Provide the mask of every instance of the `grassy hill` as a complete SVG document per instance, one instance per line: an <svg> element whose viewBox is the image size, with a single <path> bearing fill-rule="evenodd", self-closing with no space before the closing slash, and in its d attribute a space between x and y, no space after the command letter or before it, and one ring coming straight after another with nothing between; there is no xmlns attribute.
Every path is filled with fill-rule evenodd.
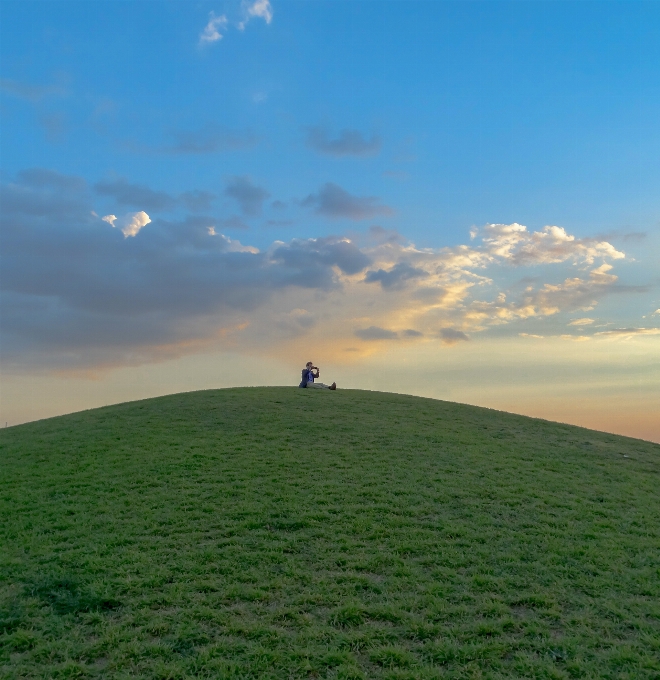
<svg viewBox="0 0 660 680"><path fill-rule="evenodd" d="M247 388L181 394L94 410L0 430L0 677L5 678L531 678L660 678L660 445L479 408L407 396L357 391L324 392L291 388Z"/></svg>

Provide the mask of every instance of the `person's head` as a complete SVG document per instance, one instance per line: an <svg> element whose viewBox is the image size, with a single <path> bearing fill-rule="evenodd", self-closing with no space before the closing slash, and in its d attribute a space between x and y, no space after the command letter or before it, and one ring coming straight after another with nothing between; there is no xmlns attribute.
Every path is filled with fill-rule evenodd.
<svg viewBox="0 0 660 680"><path fill-rule="evenodd" d="M312 368L313 364L313 362L309 361L308 363L307 361L306 368L308 369Z"/></svg>

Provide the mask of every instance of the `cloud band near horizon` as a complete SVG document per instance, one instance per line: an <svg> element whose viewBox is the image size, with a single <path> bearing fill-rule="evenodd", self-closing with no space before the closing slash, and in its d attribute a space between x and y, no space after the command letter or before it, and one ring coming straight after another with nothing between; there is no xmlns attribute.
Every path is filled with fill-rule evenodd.
<svg viewBox="0 0 660 680"><path fill-rule="evenodd" d="M557 225L532 232L520 224L489 224L473 232L470 244L421 250L395 233L376 228L356 237L335 236L277 241L261 250L221 234L225 220L196 214L169 220L140 211L101 218L94 210L94 195L83 180L45 170L31 170L2 186L2 359L13 370L63 370L148 362L219 346L272 352L304 337L310 343L330 343L340 352L350 348L370 352L392 343L436 343L441 347L497 334L599 338L627 337L657 332L652 326L615 328L594 319L600 300L617 292L620 285L613 267L626 256L607 241L573 236ZM243 176L229 179L226 192L248 215L257 212L269 194ZM168 202L159 193L120 181L95 184L96 194L113 196L119 204L132 205L141 198ZM323 206L323 188L310 204ZM529 333L530 322L543 327L543 333Z"/></svg>

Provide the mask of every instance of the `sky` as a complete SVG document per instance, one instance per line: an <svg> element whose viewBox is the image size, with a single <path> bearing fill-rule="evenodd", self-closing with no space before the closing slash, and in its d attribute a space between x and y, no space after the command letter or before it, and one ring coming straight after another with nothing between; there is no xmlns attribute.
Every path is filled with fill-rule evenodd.
<svg viewBox="0 0 660 680"><path fill-rule="evenodd" d="M0 423L11 425L83 409L175 392L242 385L296 385L307 360L321 367L321 379L345 387L406 393L490 407L660 442L660 2L480 2L227 0L216 2L3 1L0 5L0 213Z"/></svg>

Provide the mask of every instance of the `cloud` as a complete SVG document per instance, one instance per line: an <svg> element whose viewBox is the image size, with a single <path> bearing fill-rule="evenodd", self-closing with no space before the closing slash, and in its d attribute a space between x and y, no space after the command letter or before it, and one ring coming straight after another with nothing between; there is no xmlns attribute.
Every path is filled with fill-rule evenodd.
<svg viewBox="0 0 660 680"><path fill-rule="evenodd" d="M584 318L574 319L567 324L570 326L583 326L593 324L595 320L590 318Z"/></svg>
<svg viewBox="0 0 660 680"><path fill-rule="evenodd" d="M189 154L194 155L251 149L259 142L255 134L248 130L242 131L235 131L216 124L208 124L197 130L177 130L170 132L172 143L153 149L158 152L169 154Z"/></svg>
<svg viewBox="0 0 660 680"><path fill-rule="evenodd" d="M193 212L205 212L210 210L212 204L217 198L217 194L203 190L194 190L182 192L176 197L162 191L154 190L143 184L129 182L124 178L109 180L103 180L94 184L94 190L98 195L112 197L119 206L141 207L146 210L156 212L173 210L182 206ZM245 224L242 228L247 228Z"/></svg>
<svg viewBox="0 0 660 680"><path fill-rule="evenodd" d="M358 329L354 331L354 335L359 338L366 341L373 340L386 340L397 339L398 335L396 332L383 328L375 326L371 326L364 329Z"/></svg>
<svg viewBox="0 0 660 680"><path fill-rule="evenodd" d="M259 250L255 247L244 245L238 240L227 237L223 234L216 234L216 233L213 227L209 227L208 232L210 236L218 236L225 252L234 253L244 253L259 254Z"/></svg>
<svg viewBox="0 0 660 680"><path fill-rule="evenodd" d="M127 150L141 154L196 155L248 150L254 148L260 140L251 130L232 130L217 124L209 123L196 130L170 130L167 134L168 142L160 145L147 145L130 141L125 142L124 146Z"/></svg>
<svg viewBox="0 0 660 680"><path fill-rule="evenodd" d="M351 156L368 156L377 154L381 150L382 142L380 136L374 134L368 140L358 130L345 129L341 130L338 137L333 139L329 137L328 131L322 127L309 127L307 131L306 143L308 147L322 154L338 157Z"/></svg>
<svg viewBox="0 0 660 680"><path fill-rule="evenodd" d="M179 200L183 203L185 207L194 212L201 212L209 210L213 201L218 197L215 194L207 191L197 190L182 192L179 196Z"/></svg>
<svg viewBox="0 0 660 680"><path fill-rule="evenodd" d="M641 241L647 238L648 233L644 232L629 232L624 234L622 238L623 238L624 242L631 241Z"/></svg>
<svg viewBox="0 0 660 680"><path fill-rule="evenodd" d="M4 92L13 96L36 104L46 98L53 96L62 97L66 96L67 92L66 88L62 84L42 85L32 85L5 78L0 78L0 89Z"/></svg>
<svg viewBox="0 0 660 680"><path fill-rule="evenodd" d="M255 0L252 2L244 0L242 4L243 14L243 20L237 24L239 30L244 30L249 21L254 18L262 18L267 24L271 23L273 16L273 10L269 0Z"/></svg>
<svg viewBox="0 0 660 680"><path fill-rule="evenodd" d="M266 252L222 235L218 222L202 216L191 216L179 221L151 220L145 212L96 217L85 183L77 178L36 171L1 186L3 211L0 215L3 245L0 305L3 319L1 348L7 365L65 367L152 360L170 353L197 351L209 342L225 342L224 328L256 328L254 338L271 338L270 331L280 313L280 306L312 310L320 303L312 297L301 304L290 303L297 296L342 289L340 277L367 267L370 259L345 237L277 242ZM299 318L299 324L310 326L307 319ZM101 228L105 221L116 229Z"/></svg>
<svg viewBox="0 0 660 680"><path fill-rule="evenodd" d="M235 176L229 178L224 193L228 196L236 200L244 214L250 216L256 216L262 213L263 202L271 196L264 188L254 185L249 177L245 176Z"/></svg>
<svg viewBox="0 0 660 680"><path fill-rule="evenodd" d="M227 230L247 227L241 218L190 214L172 220L153 215L140 204L138 212L115 211L101 219L94 210L100 194L82 179L39 168L22 171L13 180L0 183L2 250L0 351L7 370L62 369L90 366L129 365L219 347L252 352L301 353L310 343L338 356L357 344L363 354L391 346L391 342L434 342L437 348L477 339L482 332L496 329L499 335L518 335L523 320L533 318L543 323L544 335L559 335L572 320L585 322L584 312L620 286L613 265L621 258L597 239L562 239L578 245L545 261L548 248L542 246L538 257L514 258L523 246L536 243L535 235L522 228L510 230L519 240L510 248L492 243L493 233L479 232L471 243L444 248L419 248L397 235L377 229L362 241L341 235L274 242L262 249L226 236ZM660 330L607 327L602 337L621 338L656 335ZM119 182L108 195L127 201L126 190L147 198L143 186ZM510 288L511 267L525 270ZM192 192L191 202L203 206L207 197ZM186 203L180 191L175 203L180 210ZM367 278L380 286L364 285Z"/></svg>
<svg viewBox="0 0 660 680"><path fill-rule="evenodd" d="M118 219L115 215L108 215L100 218L109 224L113 227L118 227L123 234L125 238L130 237L135 237L142 228L151 222L150 217L143 211L133 213L129 213Z"/></svg>
<svg viewBox="0 0 660 680"><path fill-rule="evenodd" d="M439 336L444 344L451 345L464 341L469 341L469 337L461 331L451 328L447 327L445 328L441 328L439 332Z"/></svg>
<svg viewBox="0 0 660 680"><path fill-rule="evenodd" d="M367 271L364 281L367 283L379 282L384 290L393 289L399 289L403 288L406 282L412 279L416 279L428 277L429 273L420 268L416 268L404 262L396 264L389 270L380 269L376 271Z"/></svg>
<svg viewBox="0 0 660 680"><path fill-rule="evenodd" d="M199 45L202 46L216 42L222 39L224 35L219 31L223 31L226 29L228 22L226 15L216 16L212 10L209 14L209 20L199 37Z"/></svg>
<svg viewBox="0 0 660 680"><path fill-rule="evenodd" d="M317 323L317 318L306 309L296 308L286 314L282 315L278 321L278 327L293 334L298 335L314 327Z"/></svg>
<svg viewBox="0 0 660 680"><path fill-rule="evenodd" d="M378 197L363 197L353 196L336 184L329 182L322 186L316 194L311 194L300 203L305 207L313 207L317 214L332 218L346 218L354 220L360 220L369 219L378 215L392 215L394 211L389 206L378 204Z"/></svg>
<svg viewBox="0 0 660 680"><path fill-rule="evenodd" d="M35 168L19 172L14 183L0 184L0 204L2 208L0 215L6 229L13 224L16 228L26 220L68 220L80 216L81 211L87 215L91 209L87 196L87 185L82 178L63 175L47 169Z"/></svg>
<svg viewBox="0 0 660 680"><path fill-rule="evenodd" d="M497 325L535 317L547 317L563 312L592 309L603 295L611 290L617 277L608 273L612 266L604 264L590 272L588 278L571 277L558 284L545 283L539 288L529 288L517 299L509 301L504 293L500 293L496 300L490 302L479 300L472 301L465 311L465 318L476 325L478 329L483 329L481 323Z"/></svg>
<svg viewBox="0 0 660 680"><path fill-rule="evenodd" d="M306 240L294 239L288 244L276 244L273 249L272 257L290 266L298 268L302 271L318 269L320 264L324 267L338 267L342 273L350 275L358 274L370 264L370 258L348 239L339 237L326 237Z"/></svg>
<svg viewBox="0 0 660 680"><path fill-rule="evenodd" d="M558 284L544 284L541 289L523 297L523 304L518 308L523 312L522 316L528 311L535 316L543 316L552 315L562 311L569 311L593 308L597 303L596 299L613 281L602 276L600 272L593 270L587 279L576 277L567 279L563 282Z"/></svg>
<svg viewBox="0 0 660 680"><path fill-rule="evenodd" d="M596 239L605 240L619 239L625 242L632 241L642 241L647 238L648 234L647 232L626 232L614 230L597 235Z"/></svg>
<svg viewBox="0 0 660 680"><path fill-rule="evenodd" d="M240 31L244 31L248 23L255 18L262 18L267 24L271 23L273 16L273 10L269 0L257 0L249 1L243 0L241 7L241 19L235 25ZM200 48L220 41L226 33L229 26L229 20L225 14L217 16L212 10L209 14L209 20L200 34L198 43Z"/></svg>
<svg viewBox="0 0 660 680"><path fill-rule="evenodd" d="M620 328L597 332L595 335L600 336L608 336L631 337L642 335L660 335L660 328L638 328L632 327L630 328Z"/></svg>
<svg viewBox="0 0 660 680"><path fill-rule="evenodd" d="M654 315L660 315L660 309L658 309L656 310L651 314Z"/></svg>
<svg viewBox="0 0 660 680"><path fill-rule="evenodd" d="M121 178L114 180L106 180L98 182L94 185L94 189L98 194L114 198L118 205L124 205L136 207L139 206L151 211L169 210L174 208L176 204L176 200L168 194L160 191L155 191L144 185L129 183L125 178Z"/></svg>
<svg viewBox="0 0 660 680"><path fill-rule="evenodd" d="M516 223L508 225L498 224L488 224L483 230L483 243L493 256L504 259L515 265L522 266L563 262L569 260L580 261L590 265L598 258L621 259L625 257L624 253L617 251L610 243L589 238L581 239L567 233L564 228L555 226L545 226L542 231L529 233L525 226Z"/></svg>
<svg viewBox="0 0 660 680"><path fill-rule="evenodd" d="M19 172L17 176L19 185L12 185L15 190L20 186L29 187L33 189L51 189L66 193L70 192L83 193L86 188L86 183L84 179L74 176L63 175L52 170L41 168L30 168Z"/></svg>
<svg viewBox="0 0 660 680"><path fill-rule="evenodd" d="M393 242L403 242L403 237L395 230L386 229L379 225L373 225L369 227L368 234L370 238L378 243Z"/></svg>

